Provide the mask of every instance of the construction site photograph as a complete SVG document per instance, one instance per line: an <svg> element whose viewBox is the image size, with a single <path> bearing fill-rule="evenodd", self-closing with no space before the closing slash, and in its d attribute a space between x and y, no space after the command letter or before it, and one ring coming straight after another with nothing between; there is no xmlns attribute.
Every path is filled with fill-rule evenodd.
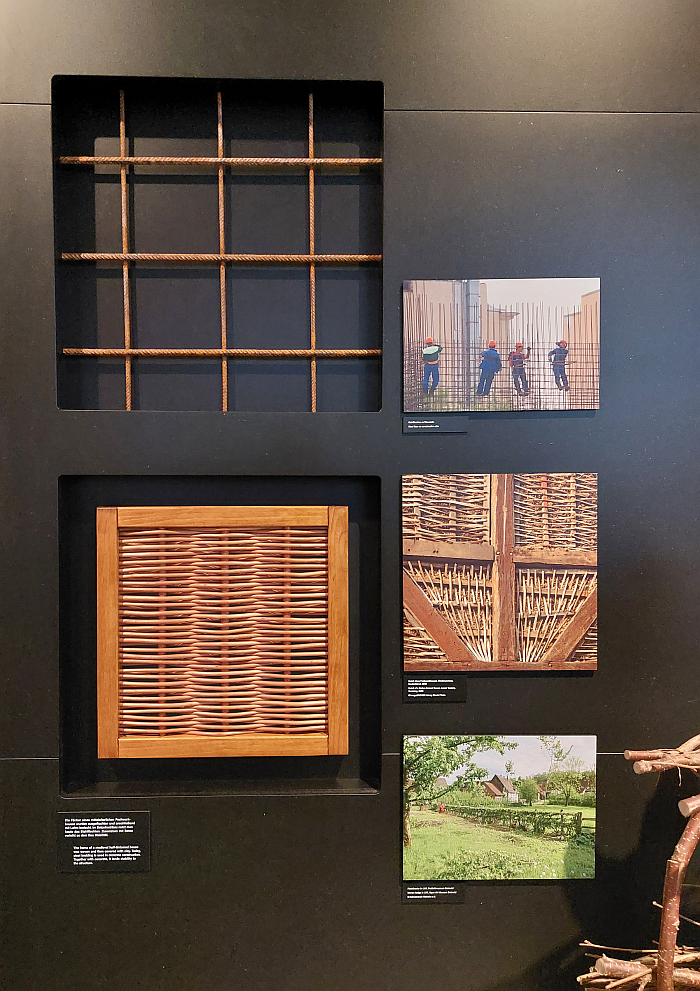
<svg viewBox="0 0 700 991"><path fill-rule="evenodd" d="M403 655L405 671L566 672L594 671L597 667L597 474L567 473L406 475L402 480L403 601L404 612Z"/></svg>
<svg viewBox="0 0 700 991"><path fill-rule="evenodd" d="M598 409L599 403L600 313L600 280L596 278L571 278L563 279L508 279L404 281L403 285L404 412L444 413L448 412Z"/></svg>

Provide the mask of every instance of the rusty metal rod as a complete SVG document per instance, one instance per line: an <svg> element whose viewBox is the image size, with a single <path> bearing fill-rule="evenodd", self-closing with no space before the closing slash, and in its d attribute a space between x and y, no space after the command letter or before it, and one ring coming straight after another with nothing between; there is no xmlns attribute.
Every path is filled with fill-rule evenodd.
<svg viewBox="0 0 700 991"><path fill-rule="evenodd" d="M308 359L327 358L371 357L382 355L381 349L256 349L230 348L193 349L179 348L64 348L62 353L67 356L114 358L138 357L149 358L300 358Z"/></svg>
<svg viewBox="0 0 700 991"><path fill-rule="evenodd" d="M219 165L218 170L218 216L219 238L219 251L224 254L226 247L225 228L225 206L224 165ZM227 313L226 290L226 266L222 261L219 266L221 346L224 351L227 347ZM219 157L223 157L224 153L223 113L221 92L217 92L217 150ZM222 382L222 411L228 411L228 366L226 358L222 358L221 366Z"/></svg>
<svg viewBox="0 0 700 991"><path fill-rule="evenodd" d="M315 243L315 169L311 166L308 171L309 193L309 253L312 258L316 254ZM316 272L315 263L312 262L309 267L310 311L310 345L312 350L316 350ZM309 92L308 105L308 142L309 158L314 159L314 113L313 92ZM312 359L310 366L310 378L311 392L310 403L312 413L317 411L317 368L316 361Z"/></svg>
<svg viewBox="0 0 700 991"><path fill-rule="evenodd" d="M122 162L120 170L122 252L128 253L129 249L128 166ZM123 297L124 349L131 348L131 303L129 263L123 260L122 267ZM125 99L124 91L120 90L119 98L120 104L119 120L120 146L120 157L126 157L128 149L126 131ZM132 408L132 371L131 362L128 357L125 361L125 406L127 411Z"/></svg>
<svg viewBox="0 0 700 991"><path fill-rule="evenodd" d="M383 158L299 157L225 157L189 156L185 157L171 156L139 156L118 155L114 156L60 156L60 163L70 165L187 165L226 166L260 166L264 167L287 166L323 167L364 166L376 166L382 164Z"/></svg>
<svg viewBox="0 0 700 991"><path fill-rule="evenodd" d="M332 264L378 262L382 260L382 254L247 254L201 253L105 252L68 252L61 254L61 260L68 261L164 262L179 263L193 262L198 263L245 263L322 264L327 263Z"/></svg>

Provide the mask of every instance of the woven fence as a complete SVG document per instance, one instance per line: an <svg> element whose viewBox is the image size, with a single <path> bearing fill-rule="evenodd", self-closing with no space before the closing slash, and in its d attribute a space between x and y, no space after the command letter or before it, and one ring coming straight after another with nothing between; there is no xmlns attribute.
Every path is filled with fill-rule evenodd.
<svg viewBox="0 0 700 991"><path fill-rule="evenodd" d="M487 807L454 805L444 805L445 810L477 824L490 827L501 827L541 835L564 837L572 837L582 833L582 813L548 812L538 810L526 809L520 806Z"/></svg>

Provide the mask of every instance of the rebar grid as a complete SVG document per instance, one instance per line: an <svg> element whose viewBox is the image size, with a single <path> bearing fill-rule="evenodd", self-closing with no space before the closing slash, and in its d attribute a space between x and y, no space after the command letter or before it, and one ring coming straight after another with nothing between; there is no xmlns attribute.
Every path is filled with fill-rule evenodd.
<svg viewBox="0 0 700 991"><path fill-rule="evenodd" d="M317 358L361 358L381 356L381 349L318 349L316 338L316 265L332 265L378 263L382 261L382 254L317 254L315 246L315 168L333 168L381 166L382 157L315 157L314 134L314 102L313 91L308 96L308 157L225 157L222 96L221 91L217 91L217 156L136 156L128 154L124 89L119 92L119 156L60 156L62 165L120 165L122 252L62 252L60 258L65 261L118 262L122 265L124 348L62 348L64 356L123 359L125 368L125 408L132 410L132 359L140 357L209 359L221 358L222 411L228 411L228 359L310 359L310 412L317 412ZM153 165L183 168L190 166L211 166L217 169L219 251L215 253L130 252L128 169L136 165ZM132 348L132 308L130 284L130 265L135 264L219 264L221 348ZM308 171L309 254L226 253L225 189L225 169L235 167L305 167ZM228 348L227 316L226 267L232 265L262 264L309 265L310 345L308 349Z"/></svg>

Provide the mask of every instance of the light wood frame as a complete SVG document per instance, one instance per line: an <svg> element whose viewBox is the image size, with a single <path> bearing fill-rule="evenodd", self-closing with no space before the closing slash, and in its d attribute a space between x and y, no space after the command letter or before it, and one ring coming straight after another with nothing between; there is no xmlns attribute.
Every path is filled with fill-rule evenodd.
<svg viewBox="0 0 700 991"><path fill-rule="evenodd" d="M348 672L349 662L348 567L348 508L343 506L236 507L218 506L159 506L155 507L97 507L97 719L98 758L144 758L343 755L348 753ZM328 732L299 734L247 733L193 734L153 737L119 735L119 528L154 528L288 527L326 527L328 537Z"/></svg>

